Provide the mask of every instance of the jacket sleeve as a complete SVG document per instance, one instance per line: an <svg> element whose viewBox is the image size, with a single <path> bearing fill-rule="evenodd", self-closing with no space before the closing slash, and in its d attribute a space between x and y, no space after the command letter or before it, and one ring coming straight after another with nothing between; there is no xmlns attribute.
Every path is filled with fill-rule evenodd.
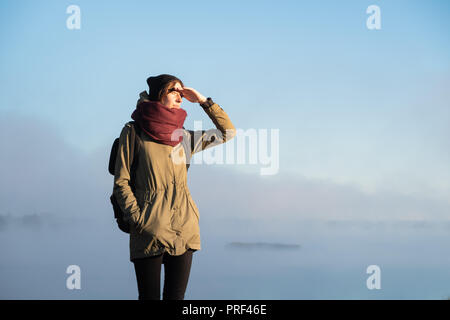
<svg viewBox="0 0 450 320"><path fill-rule="evenodd" d="M189 130L191 146L191 155L204 150L221 144L233 138L236 134L236 130L234 126L226 113L220 106L214 103L209 107L204 109L208 116L212 120L216 127L216 129L204 130L197 130L195 131Z"/></svg>
<svg viewBox="0 0 450 320"><path fill-rule="evenodd" d="M130 171L133 160L134 152L134 130L131 129L130 125L125 125L119 137L119 145L115 165L115 173L113 190L113 194L120 207L124 213L124 220L136 222L141 210L138 205L137 200L130 186Z"/></svg>

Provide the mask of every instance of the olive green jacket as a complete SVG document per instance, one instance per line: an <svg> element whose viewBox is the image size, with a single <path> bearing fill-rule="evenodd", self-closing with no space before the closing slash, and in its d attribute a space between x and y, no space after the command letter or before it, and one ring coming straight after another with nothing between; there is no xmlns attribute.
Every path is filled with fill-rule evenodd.
<svg viewBox="0 0 450 320"><path fill-rule="evenodd" d="M190 193L187 183L187 170L186 163L189 163L192 155L198 152L225 142L235 136L236 130L225 111L218 105L211 101L208 107L203 108L215 125L217 129L191 131L183 128L178 133L183 136L183 140L174 147L154 142L143 131L137 140L140 145L139 157L133 181L135 189L133 193L130 183L130 170L134 154L134 131L129 123L125 124L119 139L119 149L116 160L113 194L125 215L125 219L130 223L130 260L161 254L165 251L172 255L180 255L190 248L196 250L201 249L199 224L199 211ZM146 99L146 95L141 93L141 98L138 102Z"/></svg>

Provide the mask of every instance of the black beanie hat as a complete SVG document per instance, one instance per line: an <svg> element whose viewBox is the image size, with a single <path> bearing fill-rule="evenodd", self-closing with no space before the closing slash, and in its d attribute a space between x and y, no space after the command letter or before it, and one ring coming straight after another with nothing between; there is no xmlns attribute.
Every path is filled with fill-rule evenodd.
<svg viewBox="0 0 450 320"><path fill-rule="evenodd" d="M147 78L147 83L149 87L149 96L150 100L155 101L159 101L162 97L163 92L165 88L167 88L168 84L172 82L179 82L183 87L183 84L181 80L174 76L167 74L163 74L156 76Z"/></svg>

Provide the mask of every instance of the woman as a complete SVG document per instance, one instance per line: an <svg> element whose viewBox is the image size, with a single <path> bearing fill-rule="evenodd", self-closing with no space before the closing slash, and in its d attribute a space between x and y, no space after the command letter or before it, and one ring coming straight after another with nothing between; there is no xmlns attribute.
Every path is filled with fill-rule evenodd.
<svg viewBox="0 0 450 320"><path fill-rule="evenodd" d="M134 169L130 173L134 155L134 131L128 122L123 129L119 139L119 151L117 157L113 193L130 226L130 259L134 264L139 294L139 299L160 299L160 282L161 264L164 264L165 275L163 293L163 300L182 300L186 291L191 265L193 252L200 250L199 215L198 209L190 194L187 184L187 171L191 157L195 153L220 144L234 137L235 129L228 116L221 107L192 88L185 87L180 79L170 75L164 74L148 78L149 93L142 92L131 117L142 133L136 140L140 145ZM200 105L216 126L216 129L193 131L185 130L183 124L187 114L181 107L183 97L189 101Z"/></svg>

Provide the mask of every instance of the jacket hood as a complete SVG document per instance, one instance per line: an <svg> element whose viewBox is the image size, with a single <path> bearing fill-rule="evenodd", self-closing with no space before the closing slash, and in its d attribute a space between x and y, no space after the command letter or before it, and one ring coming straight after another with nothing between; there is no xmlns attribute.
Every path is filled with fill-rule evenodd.
<svg viewBox="0 0 450 320"><path fill-rule="evenodd" d="M142 103L144 102L148 102L152 101L150 100L148 95L146 91L144 91L139 94L139 99L137 101L136 107L137 106Z"/></svg>

